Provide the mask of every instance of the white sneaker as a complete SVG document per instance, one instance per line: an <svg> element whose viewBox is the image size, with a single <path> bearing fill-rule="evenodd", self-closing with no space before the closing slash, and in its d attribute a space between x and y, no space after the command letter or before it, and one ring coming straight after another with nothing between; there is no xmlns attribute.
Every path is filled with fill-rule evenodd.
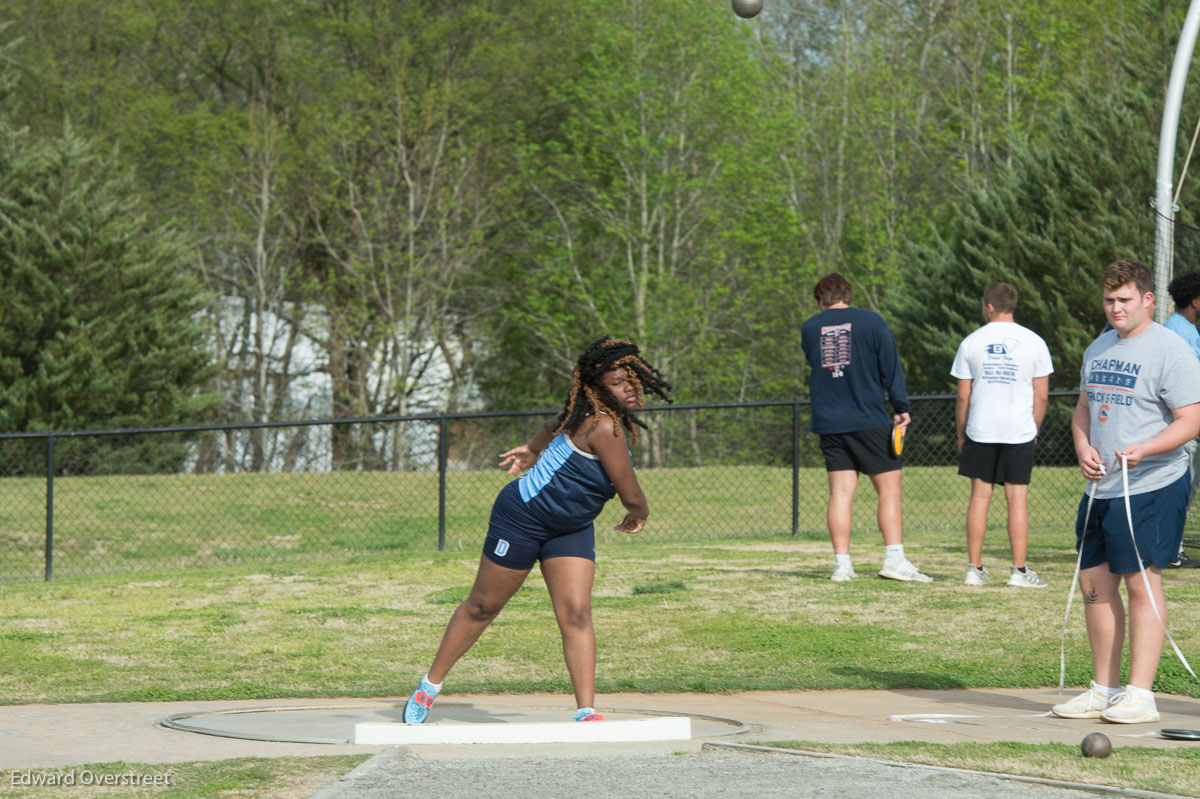
<svg viewBox="0 0 1200 799"><path fill-rule="evenodd" d="M1100 712L1099 716L1102 720L1115 723L1151 723L1160 721L1160 716L1153 698L1138 698L1127 692L1123 691L1112 698L1106 709Z"/></svg>
<svg viewBox="0 0 1200 799"><path fill-rule="evenodd" d="M1033 588L1042 588L1047 587L1047 581L1039 576L1031 569L1027 565L1024 574L1012 565L1010 576L1006 584L1010 586Z"/></svg>
<svg viewBox="0 0 1200 799"><path fill-rule="evenodd" d="M902 581L927 582L932 582L932 578L922 573L906 559L902 561L892 561L885 559L879 575L880 577Z"/></svg>
<svg viewBox="0 0 1200 799"><path fill-rule="evenodd" d="M851 564L838 564L835 568L830 579L835 582L846 582L858 577Z"/></svg>
<svg viewBox="0 0 1200 799"><path fill-rule="evenodd" d="M1081 719L1100 718L1103 711L1109 707L1110 701L1099 689L1100 687L1093 680L1090 684L1089 690L1063 703L1052 706L1051 711L1054 715L1064 718ZM1112 697L1125 696L1123 692Z"/></svg>
<svg viewBox="0 0 1200 799"><path fill-rule="evenodd" d="M989 579L989 575L985 567L976 568L973 564L969 564L966 571L963 584L970 586L981 586L987 583Z"/></svg>

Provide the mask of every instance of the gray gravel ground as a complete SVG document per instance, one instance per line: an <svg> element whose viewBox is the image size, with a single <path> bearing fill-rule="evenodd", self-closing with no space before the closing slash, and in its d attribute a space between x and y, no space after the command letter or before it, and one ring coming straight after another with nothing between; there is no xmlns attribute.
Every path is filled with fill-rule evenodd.
<svg viewBox="0 0 1200 799"><path fill-rule="evenodd" d="M422 760L411 755L378 758L321 792L313 799L383 799L419 797L454 799L493 797L504 799L623 799L649 797L656 799L695 799L703 796L724 799L798 799L810 797L830 799L1096 799L1093 792L959 772L890 765L863 759L810 757L730 749L707 749L683 754L641 753Z"/></svg>

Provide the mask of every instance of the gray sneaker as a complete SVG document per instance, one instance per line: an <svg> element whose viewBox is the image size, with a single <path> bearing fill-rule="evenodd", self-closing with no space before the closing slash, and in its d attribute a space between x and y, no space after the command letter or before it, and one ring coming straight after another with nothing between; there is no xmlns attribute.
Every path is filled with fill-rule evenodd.
<svg viewBox="0 0 1200 799"><path fill-rule="evenodd" d="M969 586L981 586L986 584L989 579L989 575L985 567L976 567L972 564L968 564L964 579L963 584Z"/></svg>
<svg viewBox="0 0 1200 799"><path fill-rule="evenodd" d="M1012 565L1007 585L1012 586L1030 588L1043 588L1047 587L1047 581L1039 576L1031 569L1027 565L1025 572L1019 571L1017 567Z"/></svg>

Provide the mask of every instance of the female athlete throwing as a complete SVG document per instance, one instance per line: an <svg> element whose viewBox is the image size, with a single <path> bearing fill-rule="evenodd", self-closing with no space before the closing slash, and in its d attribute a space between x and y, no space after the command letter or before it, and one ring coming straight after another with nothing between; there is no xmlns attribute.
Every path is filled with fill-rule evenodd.
<svg viewBox="0 0 1200 799"><path fill-rule="evenodd" d="M501 464L513 475L526 473L501 490L494 504L479 569L469 596L453 613L431 666L406 704L403 719L409 724L424 723L448 671L470 648L522 584L535 562L540 562L563 641L564 656L577 703L576 721L603 720L594 710L595 676L595 640L591 611L591 595L595 569L594 520L608 500L617 494L627 512L617 531L633 534L642 530L650 512L636 477L628 445L638 443L637 427L646 427L632 411L643 406L647 390L669 402L670 384L640 356L640 349L628 340L603 337L591 345L578 359L564 410L543 424L529 443L501 454Z"/></svg>

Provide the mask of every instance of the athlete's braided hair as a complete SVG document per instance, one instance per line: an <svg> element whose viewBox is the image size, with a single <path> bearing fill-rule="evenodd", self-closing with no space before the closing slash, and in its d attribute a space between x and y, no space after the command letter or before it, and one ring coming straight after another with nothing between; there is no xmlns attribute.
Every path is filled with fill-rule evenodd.
<svg viewBox="0 0 1200 799"><path fill-rule="evenodd" d="M674 401L668 396L671 386L658 371L641 357L639 347L628 340L604 336L593 343L580 355L573 373L571 387L555 433L565 430L573 434L590 415L594 426L599 420L599 414L603 411L614 414L629 434L631 443L636 444L638 440L636 426L649 429L640 419L620 402L602 382L603 376L614 369L624 368L636 390L639 408L643 406L646 390L651 392L668 402Z"/></svg>

